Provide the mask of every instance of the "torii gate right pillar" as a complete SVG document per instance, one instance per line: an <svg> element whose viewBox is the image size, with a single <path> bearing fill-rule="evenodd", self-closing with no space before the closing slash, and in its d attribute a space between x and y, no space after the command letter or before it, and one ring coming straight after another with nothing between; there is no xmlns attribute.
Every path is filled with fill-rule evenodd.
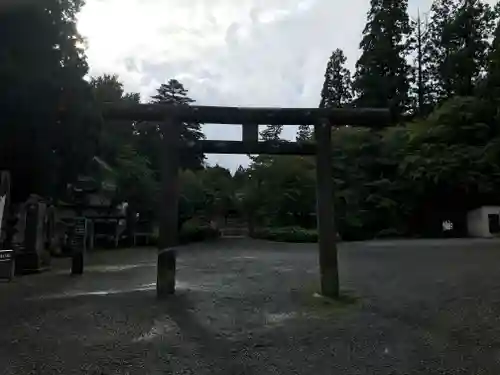
<svg viewBox="0 0 500 375"><path fill-rule="evenodd" d="M331 126L327 120L323 120L315 126L315 137L317 146L316 157L317 199L317 221L318 233L320 274L321 294L326 297L333 298L339 298L339 293L338 255L337 246L337 233L334 216L334 190L332 172L332 157L331 146L332 130Z"/></svg>

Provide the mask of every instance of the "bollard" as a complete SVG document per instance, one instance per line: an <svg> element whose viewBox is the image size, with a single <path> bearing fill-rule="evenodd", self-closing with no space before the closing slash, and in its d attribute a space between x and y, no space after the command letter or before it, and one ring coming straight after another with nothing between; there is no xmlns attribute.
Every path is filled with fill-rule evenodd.
<svg viewBox="0 0 500 375"><path fill-rule="evenodd" d="M71 235L70 243L72 251L71 275L82 275L84 271L84 264L86 249L88 233L87 229L88 227L88 220L83 217L76 217L75 220Z"/></svg>
<svg viewBox="0 0 500 375"><path fill-rule="evenodd" d="M176 251L173 249L167 249L159 251L158 255L157 264L157 298L163 298L175 294L176 263Z"/></svg>
<svg viewBox="0 0 500 375"><path fill-rule="evenodd" d="M84 264L84 256L83 252L79 251L81 252L77 252L72 255L71 274L74 275L81 275L83 274Z"/></svg>

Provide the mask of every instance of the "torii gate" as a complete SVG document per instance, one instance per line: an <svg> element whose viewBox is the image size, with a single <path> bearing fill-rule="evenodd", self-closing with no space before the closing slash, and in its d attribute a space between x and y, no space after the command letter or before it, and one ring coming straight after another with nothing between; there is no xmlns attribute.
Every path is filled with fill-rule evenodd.
<svg viewBox="0 0 500 375"><path fill-rule="evenodd" d="M176 255L175 248L178 244L178 237L179 153L182 147L207 153L232 154L269 154L316 155L317 191L317 215L318 221L320 282L322 295L333 298L339 298L339 285L336 230L334 218L334 212L331 143L331 127L335 125L366 126L371 127L382 126L392 122L391 111L384 109L356 108L313 108L251 108L196 106L177 106L157 104L105 104L103 111L104 119L140 121L153 121L162 123L163 143L162 190L162 197L160 213L160 235L158 247L157 280L157 297L163 297L175 293L175 271ZM210 123L234 125L239 124L243 125L242 141L225 141L203 140L189 145L180 145L180 132L182 124L187 122ZM316 143L259 142L258 137L258 125L314 125Z"/></svg>

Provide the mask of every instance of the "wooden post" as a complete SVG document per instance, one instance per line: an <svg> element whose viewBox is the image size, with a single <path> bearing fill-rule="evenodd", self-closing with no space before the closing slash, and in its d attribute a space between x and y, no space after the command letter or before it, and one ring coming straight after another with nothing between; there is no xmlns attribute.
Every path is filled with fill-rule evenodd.
<svg viewBox="0 0 500 375"><path fill-rule="evenodd" d="M245 142L258 142L258 138L259 134L258 129L259 129L259 125L254 123L248 123L246 124L242 124L242 141Z"/></svg>
<svg viewBox="0 0 500 375"><path fill-rule="evenodd" d="M178 223L179 165L180 131L181 124L174 117L165 121L162 128L163 137L161 146L162 150L161 193L161 205L159 214L160 222L160 229L158 247L157 278L157 297L161 298L175 293L175 252L173 249L178 243Z"/></svg>
<svg viewBox="0 0 500 375"><path fill-rule="evenodd" d="M339 287L338 266L336 236L337 232L335 224L334 215L333 185L332 168L331 137L332 129L328 121L325 120L315 125L315 136L317 144L316 166L317 180L317 213L319 245L319 258L320 272L321 294L326 297L335 298L339 298Z"/></svg>

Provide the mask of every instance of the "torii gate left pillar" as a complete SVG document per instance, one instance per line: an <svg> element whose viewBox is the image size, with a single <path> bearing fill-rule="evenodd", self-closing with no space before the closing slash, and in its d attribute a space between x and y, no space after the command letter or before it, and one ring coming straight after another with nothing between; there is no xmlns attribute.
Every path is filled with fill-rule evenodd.
<svg viewBox="0 0 500 375"><path fill-rule="evenodd" d="M162 298L175 293L176 267L176 252L175 248L178 244L178 221L179 189L180 142L181 123L172 117L165 120L162 129L163 138L161 140L162 144L161 171L161 208L159 212L160 222L159 235L157 269L157 279L156 288L158 297Z"/></svg>

